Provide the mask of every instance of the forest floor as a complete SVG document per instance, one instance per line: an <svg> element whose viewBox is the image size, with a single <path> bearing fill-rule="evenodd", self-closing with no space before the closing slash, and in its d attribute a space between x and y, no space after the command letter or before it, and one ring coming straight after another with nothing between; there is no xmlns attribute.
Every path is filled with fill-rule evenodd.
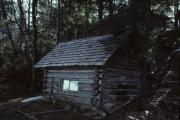
<svg viewBox="0 0 180 120"><path fill-rule="evenodd" d="M179 120L179 112L180 114L179 107L179 99L180 101L177 91L178 93L177 89L173 88L161 87L163 88L155 89L153 92L153 93L145 98L145 103L143 107L144 108L140 108L138 102L135 102L131 104L122 110L118 111L107 118L106 120L110 119L117 120L118 117L119 119L120 120Z"/></svg>
<svg viewBox="0 0 180 120"><path fill-rule="evenodd" d="M62 110L62 106L57 106L53 104L43 101L36 102L28 104L23 104L20 102L18 102L22 99L16 99L12 100L7 103L0 103L0 120L60 120L90 120L94 119L105 120L179 120L179 100L178 92L177 88L164 86L161 86L161 87L154 89L152 93L147 96L144 100L145 102L143 108L139 108L139 102L136 101L132 103L120 110L112 114L102 118L92 118L85 116L77 109L70 109L68 105L63 109ZM21 112L21 111L23 111L23 116ZM42 111L47 111L45 112Z"/></svg>

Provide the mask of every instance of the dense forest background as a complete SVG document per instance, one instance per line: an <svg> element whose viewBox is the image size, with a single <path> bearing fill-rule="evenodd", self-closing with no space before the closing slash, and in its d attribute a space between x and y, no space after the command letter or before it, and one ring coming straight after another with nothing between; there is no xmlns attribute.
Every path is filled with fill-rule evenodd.
<svg viewBox="0 0 180 120"><path fill-rule="evenodd" d="M17 93L19 95L32 93L32 91L39 90L41 89L41 83L43 74L39 71L34 69L33 65L58 43L79 38L84 38L90 36L109 34L119 35L125 32L129 32L131 37L135 39L129 45L136 50L140 50L145 57L145 61L151 60L157 67L163 66L166 58L172 51L180 46L180 1L178 0L0 0L0 82L6 81L10 87L14 89L12 94Z"/></svg>

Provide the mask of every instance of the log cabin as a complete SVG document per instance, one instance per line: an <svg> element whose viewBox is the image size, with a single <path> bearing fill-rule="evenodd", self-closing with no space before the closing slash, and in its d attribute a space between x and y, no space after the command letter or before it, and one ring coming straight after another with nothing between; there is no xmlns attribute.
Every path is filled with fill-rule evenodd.
<svg viewBox="0 0 180 120"><path fill-rule="evenodd" d="M111 112L128 101L136 98L141 96L142 90L142 75L141 58L130 49L132 48L128 46L127 38L129 34L125 34L118 36L114 36L110 34L110 35L91 37L83 39L79 39L60 43L52 50L39 61L34 67L37 68L43 68L45 72L43 86L43 92L44 96L50 99L62 100L71 102L79 105L80 106L85 106L89 108L95 108L105 112Z"/></svg>

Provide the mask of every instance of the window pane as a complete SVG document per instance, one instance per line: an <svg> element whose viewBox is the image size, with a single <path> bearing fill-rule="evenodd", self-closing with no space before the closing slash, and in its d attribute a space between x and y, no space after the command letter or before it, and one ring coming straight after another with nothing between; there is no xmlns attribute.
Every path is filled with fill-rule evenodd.
<svg viewBox="0 0 180 120"><path fill-rule="evenodd" d="M78 91L78 81L70 81L70 91Z"/></svg>
<svg viewBox="0 0 180 120"><path fill-rule="evenodd" d="M67 80L64 80L63 85L63 90L69 90L69 82L71 81Z"/></svg>

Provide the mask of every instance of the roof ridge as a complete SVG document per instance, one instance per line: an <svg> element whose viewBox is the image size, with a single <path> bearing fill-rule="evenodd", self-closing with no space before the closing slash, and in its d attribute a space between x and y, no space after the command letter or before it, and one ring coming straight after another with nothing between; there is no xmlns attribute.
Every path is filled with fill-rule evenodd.
<svg viewBox="0 0 180 120"><path fill-rule="evenodd" d="M111 34L107 34L105 35L101 35L84 38L74 39L71 40L58 43L57 47L58 46L61 44L65 44L68 43L66 44L70 43L69 44L74 42L81 41L86 41L90 39L93 40L97 40L104 39L111 38L115 35Z"/></svg>

